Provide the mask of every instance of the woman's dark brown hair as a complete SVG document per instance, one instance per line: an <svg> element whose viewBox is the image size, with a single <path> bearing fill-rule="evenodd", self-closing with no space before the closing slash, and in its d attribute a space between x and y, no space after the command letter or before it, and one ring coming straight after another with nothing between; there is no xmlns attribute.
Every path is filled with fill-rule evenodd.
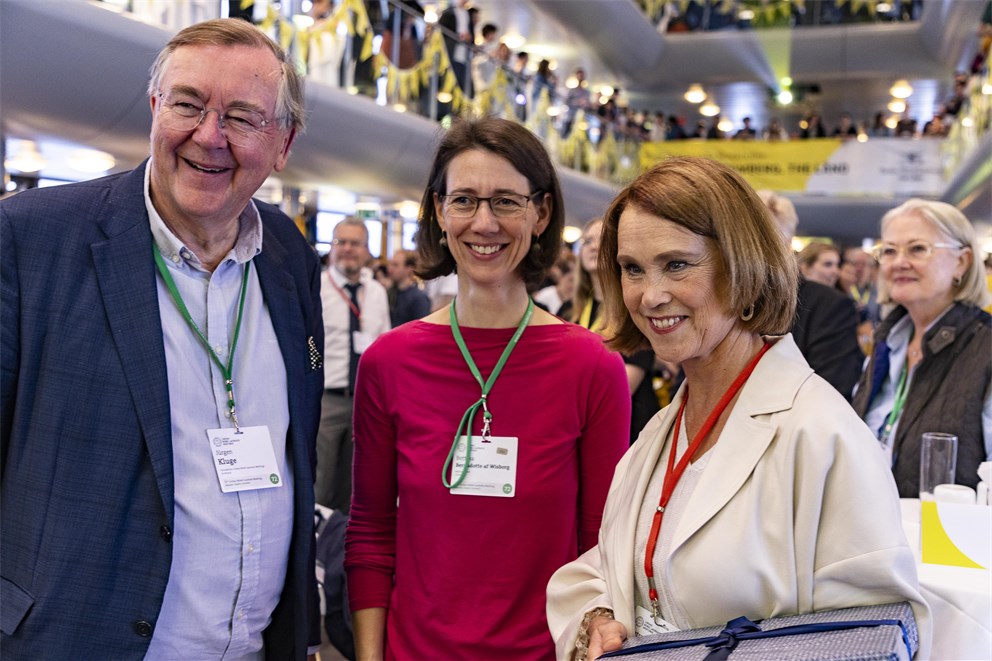
<svg viewBox="0 0 992 661"><path fill-rule="evenodd" d="M493 117L474 120L457 120L444 135L435 155L427 186L422 198L416 238L418 261L417 275L427 280L447 275L455 271L456 264L448 248L439 244L443 234L437 218L434 197L446 195L448 166L455 157L466 151L476 149L492 153L505 159L529 181L531 194L542 192L550 210L549 223L537 240L540 250L529 250L520 267L520 275L526 284L535 285L544 279L546 273L558 257L564 223L564 210L561 189L555 169L543 145L533 133L515 122ZM539 203L541 197L535 196L535 203Z"/></svg>

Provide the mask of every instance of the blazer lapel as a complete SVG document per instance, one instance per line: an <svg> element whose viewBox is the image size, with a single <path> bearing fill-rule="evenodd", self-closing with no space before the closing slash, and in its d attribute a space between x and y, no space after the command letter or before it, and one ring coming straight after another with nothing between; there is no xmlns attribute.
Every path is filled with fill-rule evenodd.
<svg viewBox="0 0 992 661"><path fill-rule="evenodd" d="M167 372L152 251L153 241L144 202L143 187L144 165L120 181L108 201L108 216L100 223L108 238L90 246L105 312L122 365L165 509L171 526L174 512L171 423Z"/></svg>
<svg viewBox="0 0 992 661"><path fill-rule="evenodd" d="M761 416L790 409L800 386L812 371L807 365L807 372L783 380L782 374L793 374L794 370L782 370L783 365L796 359L803 360L791 336L785 336L762 359L743 388L722 432L719 441L713 448L707 464L695 488L695 495L690 499L674 533L671 550L672 554L724 507L746 482L776 434L777 426L757 419Z"/></svg>
<svg viewBox="0 0 992 661"><path fill-rule="evenodd" d="M305 380L306 336L305 325L300 304L300 295L290 274L285 267L287 252L275 233L264 227L263 232L263 249L254 259L259 281L283 358L286 370L290 423L289 432L294 464L294 476L301 476L301 470L308 468L309 461L305 445L300 436L302 432L299 425L292 422L306 419L306 412L301 409L305 398L301 388ZM300 484L302 480L295 480L296 484Z"/></svg>

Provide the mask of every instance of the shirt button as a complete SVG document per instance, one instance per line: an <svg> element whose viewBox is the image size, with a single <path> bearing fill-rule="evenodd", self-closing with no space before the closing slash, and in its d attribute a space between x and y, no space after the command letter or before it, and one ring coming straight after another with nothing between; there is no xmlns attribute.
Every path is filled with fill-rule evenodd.
<svg viewBox="0 0 992 661"><path fill-rule="evenodd" d="M219 354L217 355L221 355L224 353L224 349L225 348L220 345L215 345L214 348L215 353Z"/></svg>
<svg viewBox="0 0 992 661"><path fill-rule="evenodd" d="M254 550L255 548L253 544L251 543L250 542L247 546L247 550L248 554L251 554Z"/></svg>
<svg viewBox="0 0 992 661"><path fill-rule="evenodd" d="M152 624L144 620L140 620L133 623L133 629L139 636L144 637L150 637L153 631L153 628Z"/></svg>
<svg viewBox="0 0 992 661"><path fill-rule="evenodd" d="M167 525L163 524L160 528L160 535L165 542L171 542L172 532L171 528Z"/></svg>
<svg viewBox="0 0 992 661"><path fill-rule="evenodd" d="M228 410L224 412L224 417L226 418L230 418L231 416L231 414L229 410Z"/></svg>
<svg viewBox="0 0 992 661"><path fill-rule="evenodd" d="M243 620L245 617L245 615L243 610L242 610L238 612L237 617L238 620Z"/></svg>
<svg viewBox="0 0 992 661"><path fill-rule="evenodd" d="M180 256L177 254L173 254L171 259L174 263L178 264L181 260Z"/></svg>
<svg viewBox="0 0 992 661"><path fill-rule="evenodd" d="M188 249L184 248L180 250L180 255L185 259L190 259L191 255L191 254Z"/></svg>

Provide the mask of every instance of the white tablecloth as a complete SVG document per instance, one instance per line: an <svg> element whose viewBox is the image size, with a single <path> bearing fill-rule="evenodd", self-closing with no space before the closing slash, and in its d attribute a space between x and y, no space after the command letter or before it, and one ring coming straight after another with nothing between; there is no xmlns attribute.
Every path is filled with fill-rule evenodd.
<svg viewBox="0 0 992 661"><path fill-rule="evenodd" d="M920 503L918 499L901 499L903 527L916 559L918 572L923 595L931 607L934 627L932 659L941 661L957 659L971 661L992 660L992 571L927 564L922 564L920 550Z"/></svg>

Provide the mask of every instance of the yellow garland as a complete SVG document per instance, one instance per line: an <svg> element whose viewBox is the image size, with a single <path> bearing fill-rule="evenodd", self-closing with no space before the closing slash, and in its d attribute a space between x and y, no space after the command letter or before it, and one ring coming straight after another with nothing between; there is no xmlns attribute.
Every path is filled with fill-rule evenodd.
<svg viewBox="0 0 992 661"><path fill-rule="evenodd" d="M581 164L588 164L590 160L590 145L587 134L585 115L584 110L578 110L573 119L570 133L566 140L561 144L560 153L560 162L568 167L582 170ZM576 157L580 159L578 168L575 167Z"/></svg>
<svg viewBox="0 0 992 661"><path fill-rule="evenodd" d="M353 37L360 36L364 37L363 45L359 61L365 61L372 56L373 39L374 35L363 0L341 0L341 2L327 18L319 23L300 30L298 34L301 61L308 62L308 52L311 48L322 49L320 38L325 32L333 36L337 34L338 27L342 22L346 26L348 34ZM270 20L274 11L269 7L270 16L266 20L271 25Z"/></svg>

